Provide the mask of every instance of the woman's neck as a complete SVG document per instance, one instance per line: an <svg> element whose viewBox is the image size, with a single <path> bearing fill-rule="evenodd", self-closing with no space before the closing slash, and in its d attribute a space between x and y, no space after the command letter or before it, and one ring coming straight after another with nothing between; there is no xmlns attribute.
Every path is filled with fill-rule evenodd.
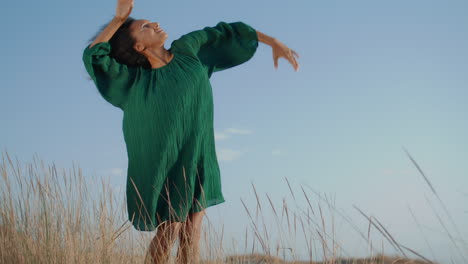
<svg viewBox="0 0 468 264"><path fill-rule="evenodd" d="M151 65L151 69L152 67L153 69L162 67L166 65L173 59L174 55L167 50L163 47L159 48L161 49L145 49L144 54L147 58Z"/></svg>

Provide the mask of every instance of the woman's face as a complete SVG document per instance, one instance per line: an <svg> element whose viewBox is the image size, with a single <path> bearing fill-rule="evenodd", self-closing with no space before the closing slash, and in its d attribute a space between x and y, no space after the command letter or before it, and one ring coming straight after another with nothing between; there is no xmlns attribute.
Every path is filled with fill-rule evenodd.
<svg viewBox="0 0 468 264"><path fill-rule="evenodd" d="M159 23L153 23L148 20L142 20L135 20L130 26L130 33L135 40L135 49L140 52L148 48L158 48L163 46L166 39L167 39L168 35L163 29L159 27Z"/></svg>

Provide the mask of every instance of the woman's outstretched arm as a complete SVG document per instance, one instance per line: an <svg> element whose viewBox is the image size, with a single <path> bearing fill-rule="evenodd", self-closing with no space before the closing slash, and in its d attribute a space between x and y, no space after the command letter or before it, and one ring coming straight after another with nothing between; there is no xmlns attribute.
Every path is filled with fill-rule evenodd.
<svg viewBox="0 0 468 264"><path fill-rule="evenodd" d="M116 14L112 20L96 38L89 47L91 47L98 43L105 42L109 41L115 33L119 28L125 21L129 16L133 8L134 0L117 0Z"/></svg>
<svg viewBox="0 0 468 264"><path fill-rule="evenodd" d="M272 50L275 69L276 68L278 67L278 60L281 56L282 57L288 60L297 72L298 68L299 70L299 65L295 57L299 58L299 54L293 50L289 48L281 42L278 40L259 31L257 31L258 41L266 44L272 47Z"/></svg>

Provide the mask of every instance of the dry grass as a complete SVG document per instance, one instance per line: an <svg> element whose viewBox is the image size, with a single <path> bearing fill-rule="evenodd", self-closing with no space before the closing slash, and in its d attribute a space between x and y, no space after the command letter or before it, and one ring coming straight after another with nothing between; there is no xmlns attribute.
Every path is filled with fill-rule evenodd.
<svg viewBox="0 0 468 264"><path fill-rule="evenodd" d="M89 183L85 181L80 169L74 167L68 171L59 172L54 165L47 167L35 157L34 163L23 167L17 160L13 160L6 152L2 157L0 172L2 177L0 203L0 263L142 263L144 259L144 253L136 247L118 243L125 240L135 243L133 238L127 237L130 225L123 220L124 209L123 205L116 208L113 193L108 184L102 182L102 192L97 200L91 200L92 195L88 190Z"/></svg>
<svg viewBox="0 0 468 264"><path fill-rule="evenodd" d="M101 182L99 193L94 193L89 187L97 184L86 181L80 168L59 171L54 165L46 165L35 156L32 164L23 165L5 152L0 163L0 263L148 263L147 248L155 232L135 232L127 219L126 206L123 197L115 197L109 183ZM245 231L245 241L238 243L239 247L226 250L223 246L224 233L222 228L213 225L209 219L205 220L202 238L202 263L321 263L325 264L340 263L386 264L391 263L433 263L422 255L399 243L377 219L368 216L357 208L369 225L368 232L360 230L345 214L334 206L334 199L301 187L300 192L295 192L287 180L294 203L292 207L285 201L278 207L266 193L266 199L261 199L253 185L256 202L256 207L250 208L243 202L250 224ZM365 259L352 258L352 252L347 252L337 239L335 223L337 217L347 222L369 251L369 258ZM384 239L401 254L403 258L382 256L383 250L376 249L370 234L371 227L379 232ZM308 262L296 252L298 240L305 241ZM307 207L302 209L296 205L300 195L306 201ZM227 251L235 254L228 257ZM462 256L467 253L460 249ZM243 252L247 255L234 255ZM409 260L414 257L422 260Z"/></svg>
<svg viewBox="0 0 468 264"><path fill-rule="evenodd" d="M322 262L300 261L285 261L280 258L263 255L254 254L246 255L233 256L226 258L226 263L266 263L289 264L424 264L428 262L417 260L412 260L396 257L380 256L376 256L372 258L359 258L345 259L341 258L337 259L332 262L328 261Z"/></svg>

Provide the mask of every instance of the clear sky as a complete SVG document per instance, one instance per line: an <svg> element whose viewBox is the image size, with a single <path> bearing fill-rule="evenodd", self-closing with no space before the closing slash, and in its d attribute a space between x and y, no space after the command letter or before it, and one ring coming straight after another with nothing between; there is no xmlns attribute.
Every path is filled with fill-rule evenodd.
<svg viewBox="0 0 468 264"><path fill-rule="evenodd" d="M244 65L212 75L214 93L216 142L226 202L209 210L209 216L224 223L227 234L235 235L249 222L240 198L252 206L252 182L263 198L266 192L281 206L281 199L289 193L284 177L288 178L299 195L301 185L335 196L337 205L351 214L365 230L367 222L356 214L353 205L376 217L403 243L430 257L429 250L412 221L407 206L411 206L436 252L436 258L445 259L453 253L448 239L424 198L430 195L429 190L401 147L406 147L423 168L453 215L463 236L468 237L468 103L468 1L402 1L315 1L309 0L229 1L172 1L136 0L132 16L159 22L169 35L166 46L183 34L224 21L228 22L243 21L258 30L275 37L300 54L300 72L295 72L285 60L280 60L278 69L274 70L270 47L260 44L255 56ZM126 150L121 128L122 112L105 101L88 78L81 59L83 50L100 26L111 19L115 8L115 0L47 1L17 0L3 3L1 20L4 34L0 43L2 62L0 68L2 84L0 100L0 148L26 162L31 161L34 153L47 162L67 169L78 163L88 178L110 177L113 186L124 194L127 164ZM343 228L340 235L344 243L354 241Z"/></svg>

